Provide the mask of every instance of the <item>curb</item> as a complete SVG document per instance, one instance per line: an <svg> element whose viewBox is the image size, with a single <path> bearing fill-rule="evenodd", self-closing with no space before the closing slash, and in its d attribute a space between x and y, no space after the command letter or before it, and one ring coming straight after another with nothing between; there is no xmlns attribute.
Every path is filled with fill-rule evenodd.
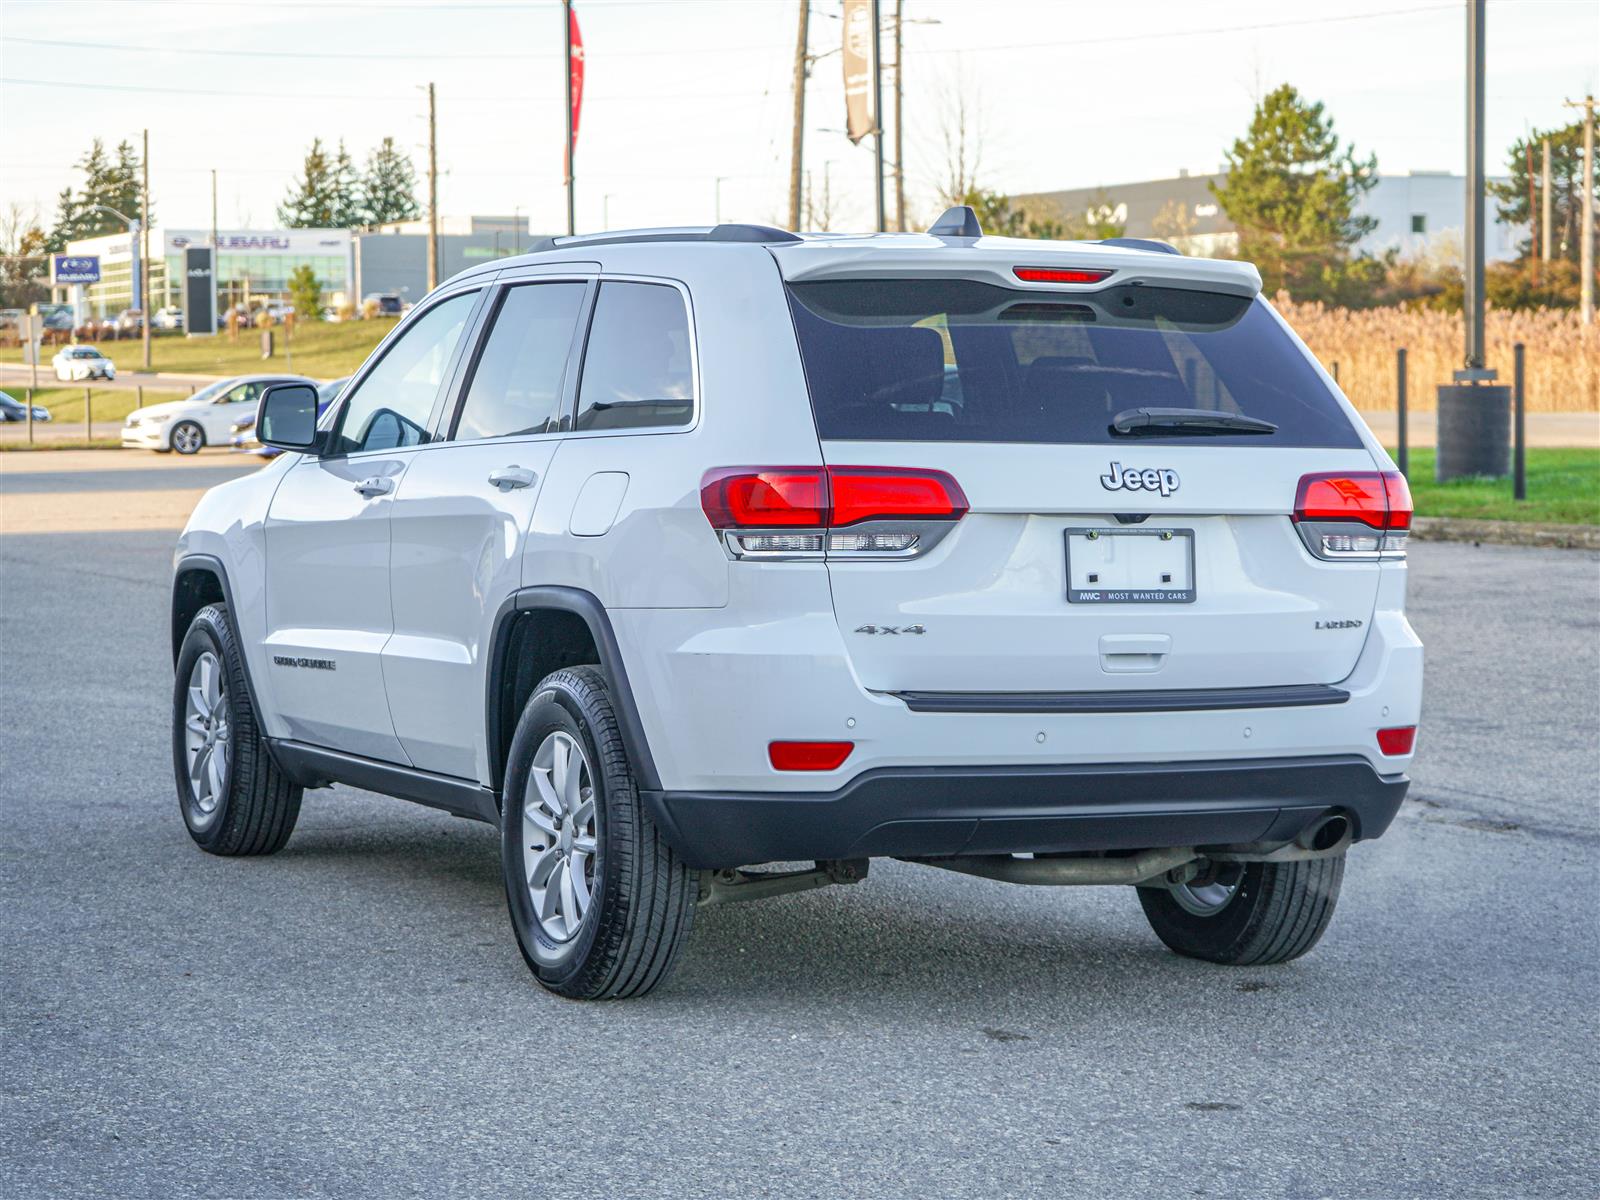
<svg viewBox="0 0 1600 1200"><path fill-rule="evenodd" d="M1414 517L1411 534L1419 540L1482 543L1569 549L1600 550L1600 526L1538 523L1450 518Z"/></svg>

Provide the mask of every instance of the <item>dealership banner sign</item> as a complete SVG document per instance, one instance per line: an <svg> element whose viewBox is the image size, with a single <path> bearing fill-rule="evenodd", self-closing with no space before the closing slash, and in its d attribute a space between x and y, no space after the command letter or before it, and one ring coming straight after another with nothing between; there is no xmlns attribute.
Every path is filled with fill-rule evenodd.
<svg viewBox="0 0 1600 1200"><path fill-rule="evenodd" d="M872 110L872 64L874 0L844 0L842 56L847 120L847 135L852 143L858 143L877 129L876 115Z"/></svg>
<svg viewBox="0 0 1600 1200"><path fill-rule="evenodd" d="M569 175L570 165L574 158L579 129L583 91L585 64L584 49L576 12L569 7L568 12L570 39L570 54L571 142L568 148Z"/></svg>
<svg viewBox="0 0 1600 1200"><path fill-rule="evenodd" d="M99 256L78 256L63 254L54 254L52 258L52 282L57 285L98 283L101 277Z"/></svg>
<svg viewBox="0 0 1600 1200"><path fill-rule="evenodd" d="M182 292L185 330L191 334L209 335L216 333L216 296L215 251L210 246L190 246L183 248L184 275Z"/></svg>

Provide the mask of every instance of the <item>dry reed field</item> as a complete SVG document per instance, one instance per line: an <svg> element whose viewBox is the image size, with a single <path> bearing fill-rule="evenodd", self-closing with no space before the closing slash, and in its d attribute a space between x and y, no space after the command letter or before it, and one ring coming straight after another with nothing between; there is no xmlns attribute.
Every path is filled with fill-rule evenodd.
<svg viewBox="0 0 1600 1200"><path fill-rule="evenodd" d="M1337 362L1340 385L1359 410L1392 411L1396 406L1396 348L1405 347L1408 353L1408 405L1415 410L1433 410L1436 385L1451 382L1451 372L1461 366L1465 351L1462 314L1393 308L1354 310L1327 307L1319 303L1296 303L1281 293L1273 304L1330 371ZM1584 328L1575 310L1516 311L1489 309L1485 320L1487 363L1498 370L1501 383L1512 383L1513 345L1520 341L1526 346L1527 405L1530 412L1600 412L1600 323Z"/></svg>

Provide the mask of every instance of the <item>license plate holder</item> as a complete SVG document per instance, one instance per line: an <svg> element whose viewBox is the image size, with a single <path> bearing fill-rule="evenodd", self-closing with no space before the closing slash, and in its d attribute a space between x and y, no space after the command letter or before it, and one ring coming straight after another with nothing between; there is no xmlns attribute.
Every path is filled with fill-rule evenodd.
<svg viewBox="0 0 1600 1200"><path fill-rule="evenodd" d="M1064 535L1068 603L1192 603L1196 600L1194 530L1164 527L1144 529L1067 528Z"/></svg>

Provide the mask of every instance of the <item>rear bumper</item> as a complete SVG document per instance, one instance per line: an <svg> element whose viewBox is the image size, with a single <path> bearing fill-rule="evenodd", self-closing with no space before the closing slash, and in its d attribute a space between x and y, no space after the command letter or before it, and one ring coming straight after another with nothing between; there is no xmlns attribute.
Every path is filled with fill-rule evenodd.
<svg viewBox="0 0 1600 1200"><path fill-rule="evenodd" d="M1365 758L1354 755L1300 758L1083 765L873 769L835 791L810 793L648 791L642 796L667 840L694 868L717 869L765 862L886 856L902 857L1121 850L1286 842L1323 814L1335 809L1351 817L1357 839L1376 838L1389 826L1409 786L1406 775L1380 775Z"/></svg>

